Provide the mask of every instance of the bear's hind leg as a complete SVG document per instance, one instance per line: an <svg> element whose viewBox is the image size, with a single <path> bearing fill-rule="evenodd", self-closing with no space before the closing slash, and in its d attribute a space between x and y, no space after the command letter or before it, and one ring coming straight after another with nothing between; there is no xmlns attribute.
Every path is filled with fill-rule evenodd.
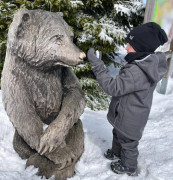
<svg viewBox="0 0 173 180"><path fill-rule="evenodd" d="M42 176L46 176L44 177L49 178L54 175L55 176L55 180L66 180L68 178L72 177L74 173L75 162L74 162L69 166L61 170L59 170L59 165L55 165L54 163L44 156L42 156L37 153L33 154L35 155L30 156L30 157L27 161L26 165L26 169L28 166L34 165L37 169L38 167L38 171L37 175Z"/></svg>
<svg viewBox="0 0 173 180"><path fill-rule="evenodd" d="M19 155L22 159L27 159L32 155L36 153L36 151L32 149L31 148L23 139L18 133L16 129L15 131L13 141L13 147L14 149Z"/></svg>
<svg viewBox="0 0 173 180"><path fill-rule="evenodd" d="M33 155L27 160L26 167L33 165L37 168L39 169L38 175L44 176L49 179L52 175L55 175L55 179L58 180L65 180L73 176L75 172L74 168L76 163L82 154L84 150L84 136L82 124L81 120L79 119L70 130L65 140L64 147L63 146L59 147L53 152L49 154L44 154L47 156L42 155L42 156L37 153Z"/></svg>

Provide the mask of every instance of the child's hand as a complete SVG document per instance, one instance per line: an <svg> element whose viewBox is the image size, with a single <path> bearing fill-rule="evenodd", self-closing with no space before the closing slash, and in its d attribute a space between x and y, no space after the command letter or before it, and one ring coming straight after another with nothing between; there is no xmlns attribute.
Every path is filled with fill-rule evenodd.
<svg viewBox="0 0 173 180"><path fill-rule="evenodd" d="M87 57L93 67L94 66L99 65L97 64L101 62L101 59L102 55L100 51L99 54L99 58L98 56L93 48L90 48L87 53Z"/></svg>

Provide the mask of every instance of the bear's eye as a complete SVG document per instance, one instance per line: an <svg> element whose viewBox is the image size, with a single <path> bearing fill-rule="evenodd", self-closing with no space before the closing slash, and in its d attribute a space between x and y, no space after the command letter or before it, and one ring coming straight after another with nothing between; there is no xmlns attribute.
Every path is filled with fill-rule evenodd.
<svg viewBox="0 0 173 180"><path fill-rule="evenodd" d="M60 45L62 45L63 39L63 35L56 35L55 37L54 35L55 43L55 44Z"/></svg>
<svg viewBox="0 0 173 180"><path fill-rule="evenodd" d="M24 22L25 20L25 22L28 21L30 17L29 14L24 14L22 18Z"/></svg>

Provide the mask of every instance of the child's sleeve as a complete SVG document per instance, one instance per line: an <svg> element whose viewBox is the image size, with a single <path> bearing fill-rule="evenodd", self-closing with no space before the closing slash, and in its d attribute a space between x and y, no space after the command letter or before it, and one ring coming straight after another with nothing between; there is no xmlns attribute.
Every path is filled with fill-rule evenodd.
<svg viewBox="0 0 173 180"><path fill-rule="evenodd" d="M103 60L102 63L98 63L96 67L95 65L92 69L94 73L99 84L102 88L108 95L115 96L121 96L135 91L135 87L134 80L132 73L127 69L125 69L121 70L120 74L116 76L116 78L115 79L108 74L108 71L104 65Z"/></svg>

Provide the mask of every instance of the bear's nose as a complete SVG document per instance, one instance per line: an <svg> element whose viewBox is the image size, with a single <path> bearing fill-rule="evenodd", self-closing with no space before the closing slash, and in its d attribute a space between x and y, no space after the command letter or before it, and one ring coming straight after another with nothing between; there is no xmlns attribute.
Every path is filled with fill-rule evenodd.
<svg viewBox="0 0 173 180"><path fill-rule="evenodd" d="M80 59L84 59L86 56L87 55L83 52L81 52L79 56Z"/></svg>

